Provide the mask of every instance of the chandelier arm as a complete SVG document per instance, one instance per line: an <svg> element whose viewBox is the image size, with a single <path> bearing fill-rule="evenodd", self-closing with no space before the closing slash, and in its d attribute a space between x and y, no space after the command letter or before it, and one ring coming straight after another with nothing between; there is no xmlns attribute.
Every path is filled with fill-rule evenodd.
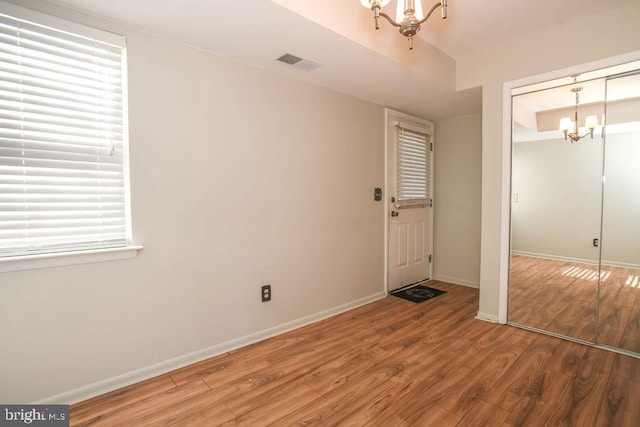
<svg viewBox="0 0 640 427"><path fill-rule="evenodd" d="M438 7L446 7L446 1L442 1L433 5L429 11L422 20L418 21L417 25L420 25L427 21L429 18ZM444 18L447 16L445 15L442 17Z"/></svg>
<svg viewBox="0 0 640 427"><path fill-rule="evenodd" d="M383 12L380 12L379 15L380 16L385 18L389 23L395 27L401 27L401 24L398 23L393 20L390 16Z"/></svg>

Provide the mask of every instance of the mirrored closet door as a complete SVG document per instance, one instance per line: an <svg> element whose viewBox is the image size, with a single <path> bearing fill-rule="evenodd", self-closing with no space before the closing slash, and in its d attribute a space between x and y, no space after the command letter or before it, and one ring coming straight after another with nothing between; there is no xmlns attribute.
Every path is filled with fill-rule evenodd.
<svg viewBox="0 0 640 427"><path fill-rule="evenodd" d="M607 77L606 84L606 132L604 166L604 189L603 194L602 219L601 276L599 290L598 335L597 343L640 354L640 72Z"/></svg>
<svg viewBox="0 0 640 427"><path fill-rule="evenodd" d="M640 73L607 74L581 79L577 76L553 82L541 90L538 84L529 91L521 88L512 98L513 127L512 138L512 160L511 247L508 314L509 323L580 341L613 347L635 353L640 353L640 187Z"/></svg>

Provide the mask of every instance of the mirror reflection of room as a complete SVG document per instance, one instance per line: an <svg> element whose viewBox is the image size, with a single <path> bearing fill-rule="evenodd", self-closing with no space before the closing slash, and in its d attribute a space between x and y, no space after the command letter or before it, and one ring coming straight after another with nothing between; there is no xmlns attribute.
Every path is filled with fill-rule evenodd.
<svg viewBox="0 0 640 427"><path fill-rule="evenodd" d="M608 346L640 354L640 74L629 73L581 81L577 78L571 83L529 92L524 91L512 97L513 116L512 153L511 248L508 319L510 323L579 340Z"/></svg>

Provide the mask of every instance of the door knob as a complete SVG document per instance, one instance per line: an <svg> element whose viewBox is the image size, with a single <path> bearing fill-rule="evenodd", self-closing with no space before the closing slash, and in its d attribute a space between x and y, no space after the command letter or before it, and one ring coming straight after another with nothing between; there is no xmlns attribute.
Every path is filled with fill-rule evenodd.
<svg viewBox="0 0 640 427"><path fill-rule="evenodd" d="M392 211L391 214L392 217L396 217L400 214L396 211Z"/></svg>

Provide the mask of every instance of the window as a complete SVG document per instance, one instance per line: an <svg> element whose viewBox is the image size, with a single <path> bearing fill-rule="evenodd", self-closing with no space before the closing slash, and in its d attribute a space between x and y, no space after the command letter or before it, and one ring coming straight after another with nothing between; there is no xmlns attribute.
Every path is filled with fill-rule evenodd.
<svg viewBox="0 0 640 427"><path fill-rule="evenodd" d="M3 3L0 15L0 259L5 261L14 257L132 247L128 183L125 59L124 38Z"/></svg>
<svg viewBox="0 0 640 427"><path fill-rule="evenodd" d="M397 199L399 205L425 204L429 202L430 178L430 156L429 137L425 132L411 129L399 122L397 138L398 143L397 148Z"/></svg>

